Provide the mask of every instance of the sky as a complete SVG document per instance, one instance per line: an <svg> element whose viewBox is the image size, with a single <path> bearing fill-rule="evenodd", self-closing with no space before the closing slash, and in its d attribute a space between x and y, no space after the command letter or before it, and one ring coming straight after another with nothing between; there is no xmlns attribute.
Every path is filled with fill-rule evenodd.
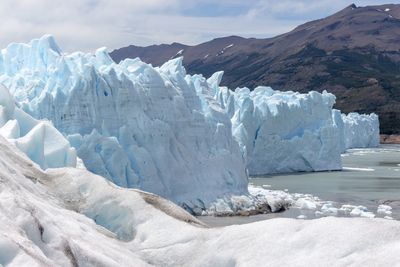
<svg viewBox="0 0 400 267"><path fill-rule="evenodd" d="M89 52L104 46L111 50L132 44L143 46L155 44L178 42L191 45L207 41L217 37L236 35L246 37L267 38L289 31L298 25L308 21L325 17L338 11L353 3L359 6L387 4L387 1L368 0L361 1L331 0L156 0L4 0L0 0L0 48L5 48L10 42L28 42L45 34L53 35L62 50L67 52L80 51ZM400 3L393 0L389 3Z"/></svg>

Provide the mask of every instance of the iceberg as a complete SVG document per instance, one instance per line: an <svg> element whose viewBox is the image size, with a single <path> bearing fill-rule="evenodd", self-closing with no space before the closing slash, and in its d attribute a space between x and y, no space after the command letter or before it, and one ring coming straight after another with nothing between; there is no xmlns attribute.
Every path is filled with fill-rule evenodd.
<svg viewBox="0 0 400 267"><path fill-rule="evenodd" d="M17 107L15 107L14 99L10 94L7 88L0 84L0 134L11 142L42 168L75 167L77 163L76 150L71 148L70 144L62 134L48 121L40 121L36 120Z"/></svg>
<svg viewBox="0 0 400 267"><path fill-rule="evenodd" d="M63 53L52 36L46 35L27 44L13 43L1 51L0 62L0 82L8 87L22 110L38 119L50 119L59 131L66 135L87 169L103 176L123 187L138 188L160 195L184 206L205 208L218 197L234 194L248 194L246 166L238 145L232 137L230 119L216 101L208 95L210 89L205 78L197 75L193 76L187 75L182 65L182 58L172 60L156 68L137 59L128 59L117 65L112 61L105 48L98 49L93 55L79 52L68 54ZM205 88L200 92L195 89L201 84Z"/></svg>

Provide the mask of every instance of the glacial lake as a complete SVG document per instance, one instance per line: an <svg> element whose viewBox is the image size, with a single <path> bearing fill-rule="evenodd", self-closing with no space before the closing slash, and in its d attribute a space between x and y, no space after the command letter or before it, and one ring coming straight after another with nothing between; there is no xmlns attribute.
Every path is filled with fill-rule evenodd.
<svg viewBox="0 0 400 267"><path fill-rule="evenodd" d="M336 203L340 206L342 204L363 205L376 214L376 209L379 204L385 204L389 205L393 208L391 216L395 219L400 219L400 145L382 145L378 148L362 149L353 149L342 155L343 171L283 174L254 177L250 178L250 183L256 186L262 186L277 190L284 190L290 193L305 193L314 195L325 201L332 201ZM247 217L213 217L209 216L198 218L211 226L220 226L246 223L278 217L286 217L295 218L301 214L305 215L310 219L316 218L313 211L294 209L290 209L285 212L259 215Z"/></svg>

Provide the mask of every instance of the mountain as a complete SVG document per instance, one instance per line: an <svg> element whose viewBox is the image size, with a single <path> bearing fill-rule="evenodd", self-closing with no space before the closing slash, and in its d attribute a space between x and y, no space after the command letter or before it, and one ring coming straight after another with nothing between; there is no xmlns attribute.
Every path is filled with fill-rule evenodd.
<svg viewBox="0 0 400 267"><path fill-rule="evenodd" d="M194 46L190 46L176 43L169 45L156 45L145 47L130 46L115 50L110 55L117 62L127 58L139 57L144 61L156 65L160 65L169 59L184 56L184 65L190 74L201 73L207 77L219 70L224 70L225 74L221 84L231 87L245 87L254 88L259 85L268 85L276 89L285 91L290 90L305 92L312 90L320 91L327 90L337 96L335 107L346 113L354 111L361 113L375 112L380 116L381 132L387 134L400 133L400 5L393 4L376 6L358 7L353 4L328 17L306 23L285 34L266 39L245 38L234 36L220 38Z"/></svg>

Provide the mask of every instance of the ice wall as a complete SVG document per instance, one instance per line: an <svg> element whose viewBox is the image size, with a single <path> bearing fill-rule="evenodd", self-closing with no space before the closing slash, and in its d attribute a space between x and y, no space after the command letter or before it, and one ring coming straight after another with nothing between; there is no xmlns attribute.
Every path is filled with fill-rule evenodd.
<svg viewBox="0 0 400 267"><path fill-rule="evenodd" d="M234 92L226 88L218 86L222 73L217 73L208 80L211 87L215 89L215 97L225 109L226 113L231 117L234 137L239 143L244 156L247 160L247 166L250 174L255 175L274 173L306 171L341 170L341 153L342 149L340 133L340 128L333 118L332 107L335 101L335 96L326 92L322 93L312 92L305 94L275 91L268 87L258 87L251 91L247 88L238 88Z"/></svg>
<svg viewBox="0 0 400 267"><path fill-rule="evenodd" d="M36 120L17 107L15 107L14 100L7 88L0 84L0 134L18 147L22 151L33 161L39 165L43 169L69 166L70 167L75 167L77 161L75 149L71 148L70 144L58 130L48 121L40 121Z"/></svg>
<svg viewBox="0 0 400 267"><path fill-rule="evenodd" d="M23 110L37 118L49 118L56 128L66 134L89 170L102 175L121 186L140 188L163 196L183 205L194 206L206 206L211 201L226 194L247 194L247 177L244 160L237 145L232 136L230 119L210 95L211 89L204 77L187 75L182 65L182 59L175 59L166 63L161 67L155 68L137 59L128 59L118 64L113 63L105 48L97 50L95 54L73 53L64 55L51 36L45 36L26 44L12 44L2 51L0 58L0 82L8 86ZM203 90L195 90L200 86Z"/></svg>
<svg viewBox="0 0 400 267"><path fill-rule="evenodd" d="M375 147L379 146L380 141L379 136L379 120L378 116L374 113L370 114L349 113L348 115L342 114L342 118L344 125L344 141L346 149L355 148L360 148Z"/></svg>
<svg viewBox="0 0 400 267"><path fill-rule="evenodd" d="M302 94L290 91L282 92L273 90L269 87L257 87L253 92L246 88L239 88L233 91L225 87L220 87L219 84L222 79L223 72L217 72L207 80L212 89L211 93L224 109L226 114L231 118L234 136L240 145L243 154L246 159L250 174L257 175L272 173L304 171L341 170L340 154L351 148L358 148L375 147L379 145L379 120L376 114L365 115L365 114L352 113L345 115L338 110L332 108L335 101L335 96L326 92L321 93L313 92Z"/></svg>
<svg viewBox="0 0 400 267"><path fill-rule="evenodd" d="M64 55L51 36L45 36L26 44L12 44L2 50L0 58L0 83L7 85L22 109L36 118L49 118L55 127L68 136L68 140L76 149L88 169L107 178L120 186L139 188L161 195L183 205L204 207L217 198L229 194L247 194L247 182L246 165L251 175L285 172L334 170L341 169L340 153L351 143L360 146L349 140L348 119L342 117L339 111L331 110L336 97L328 93L311 92L307 94L275 91L268 87L258 87L253 91L243 88L232 91L219 85L224 72L217 72L207 80L200 75L187 75L180 58L169 61L162 66L155 68L137 59L128 59L116 65L103 47L94 54L76 53ZM38 139L48 130L42 125L31 139ZM4 131L14 133L17 127L10 123ZM359 119L357 124L360 132L365 128ZM25 150L30 147L21 145Z"/></svg>
<svg viewBox="0 0 400 267"><path fill-rule="evenodd" d="M343 120L341 111L333 108L332 115L333 120L337 127L339 132L339 143L341 150L341 152L345 152L346 150L345 140L344 131L344 122Z"/></svg>

